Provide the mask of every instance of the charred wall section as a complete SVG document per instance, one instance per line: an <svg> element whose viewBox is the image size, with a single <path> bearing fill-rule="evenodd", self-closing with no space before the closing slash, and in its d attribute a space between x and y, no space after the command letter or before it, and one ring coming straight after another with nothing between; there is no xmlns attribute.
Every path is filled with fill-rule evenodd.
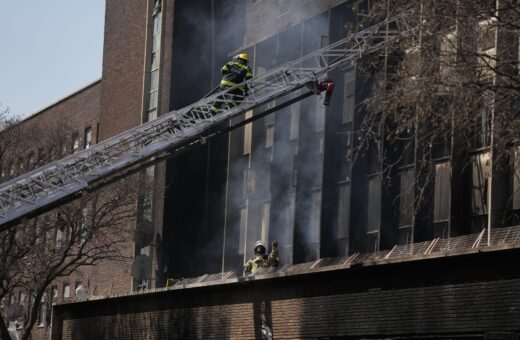
<svg viewBox="0 0 520 340"><path fill-rule="evenodd" d="M209 140L207 144L197 146L168 160L167 164L164 214L162 266L159 270L168 273L167 277L195 276L201 273L219 271L221 266L222 246L222 233L224 221L225 187L227 172L227 136L220 136ZM220 82L220 68L229 57L229 52L237 48L242 41L243 23L243 7L232 1L181 0L174 3L170 106L170 110L179 109L200 99Z"/></svg>

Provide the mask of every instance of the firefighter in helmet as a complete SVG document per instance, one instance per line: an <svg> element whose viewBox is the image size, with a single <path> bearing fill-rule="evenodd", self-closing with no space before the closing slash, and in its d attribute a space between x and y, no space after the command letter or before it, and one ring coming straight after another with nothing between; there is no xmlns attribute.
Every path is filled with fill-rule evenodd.
<svg viewBox="0 0 520 340"><path fill-rule="evenodd" d="M266 248L261 241L257 241L254 249L255 257L247 262L244 267L244 273L250 273L254 274L259 268L263 268L274 267L278 266L279 261L278 256L278 242L274 241L272 244L271 252L267 256L266 252Z"/></svg>
<svg viewBox="0 0 520 340"><path fill-rule="evenodd" d="M225 90L234 87L243 82L253 77L253 73L251 69L248 65L248 55L245 53L240 53L233 58L233 60L228 62L222 67L221 72L222 76L220 84L220 90ZM248 95L247 88L243 85L242 85L230 91L224 96L218 98L223 99L230 100L229 105L231 107L237 106L237 101L241 100ZM224 103L224 101L216 101L212 107L211 110L213 114L217 113Z"/></svg>

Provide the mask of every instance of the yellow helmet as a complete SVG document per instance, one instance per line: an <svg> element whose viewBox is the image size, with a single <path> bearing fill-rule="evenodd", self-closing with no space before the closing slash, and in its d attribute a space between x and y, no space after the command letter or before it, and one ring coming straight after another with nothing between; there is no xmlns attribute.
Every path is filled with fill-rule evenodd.
<svg viewBox="0 0 520 340"><path fill-rule="evenodd" d="M242 54L238 54L238 55L234 57L237 59L242 59L246 61L248 61L248 54L246 53L240 53Z"/></svg>

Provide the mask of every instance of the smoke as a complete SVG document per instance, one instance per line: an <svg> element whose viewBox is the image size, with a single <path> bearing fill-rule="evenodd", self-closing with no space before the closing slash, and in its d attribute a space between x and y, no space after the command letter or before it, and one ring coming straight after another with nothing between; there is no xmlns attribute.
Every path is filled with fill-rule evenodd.
<svg viewBox="0 0 520 340"><path fill-rule="evenodd" d="M226 202L225 270L233 269L239 271L244 259L251 257L254 244L259 239L269 243L276 240L280 246L281 265L315 259L319 256L321 200L321 190L323 171L324 134L322 121L318 117L324 114L320 98L310 98L277 112L270 118L259 119L251 126L241 128L231 133L229 150L230 154L227 183L227 191L222 193L222 200ZM220 80L220 68L229 58L230 54L245 43L262 40L246 50L250 55L250 64L257 74L316 50L329 42L329 15L327 2L286 0L282 1L238 2L215 2L214 13L215 22L211 21L211 1L176 1L177 38L174 31L174 81L172 95L175 107L181 107L197 100ZM244 134L247 129L252 129L251 154L244 154ZM274 121L274 146L266 145L267 128ZM221 240L204 239L205 246L222 250ZM206 247L197 254L199 259L212 256ZM220 229L223 225L213 225ZM260 107L256 112L264 111Z"/></svg>

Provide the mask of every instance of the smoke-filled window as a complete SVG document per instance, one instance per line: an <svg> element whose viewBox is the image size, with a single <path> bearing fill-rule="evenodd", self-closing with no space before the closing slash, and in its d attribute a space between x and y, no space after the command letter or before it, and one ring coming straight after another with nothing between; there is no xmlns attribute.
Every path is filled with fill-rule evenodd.
<svg viewBox="0 0 520 340"><path fill-rule="evenodd" d="M247 207L243 207L245 208L241 208L240 213L239 238L238 253L242 255L245 253L245 248L247 233Z"/></svg>
<svg viewBox="0 0 520 340"><path fill-rule="evenodd" d="M350 183L346 183L340 185L338 189L339 193L338 206L338 239L348 238L349 234L350 205Z"/></svg>
<svg viewBox="0 0 520 340"><path fill-rule="evenodd" d="M274 113L265 117L266 135L266 148L272 147L274 143L274 137L275 119L275 115Z"/></svg>
<svg viewBox="0 0 520 340"><path fill-rule="evenodd" d="M312 192L312 201L311 216L309 236L309 240L311 244L319 242L320 236L320 228L321 210L322 194L321 190Z"/></svg>
<svg viewBox="0 0 520 340"><path fill-rule="evenodd" d="M269 240L269 229L270 209L270 202L267 202L263 204L262 214L261 227L261 239L264 244L267 244Z"/></svg>
<svg viewBox="0 0 520 340"><path fill-rule="evenodd" d="M292 105L291 106L291 112L290 133L290 140L293 140L298 139L299 135L300 110L300 103L296 103Z"/></svg>
<svg viewBox="0 0 520 340"><path fill-rule="evenodd" d="M443 162L435 165L435 178L434 201L434 222L439 222L448 221L450 216L451 176L451 162Z"/></svg>
<svg viewBox="0 0 520 340"><path fill-rule="evenodd" d="M243 154L246 155L251 153L252 133L252 123L249 123L244 126L244 143ZM253 115L253 111L250 110L245 113L245 119L251 119Z"/></svg>
<svg viewBox="0 0 520 340"><path fill-rule="evenodd" d="M315 131L320 132L324 130L325 124L325 107L319 97L315 98L316 102L315 123Z"/></svg>

